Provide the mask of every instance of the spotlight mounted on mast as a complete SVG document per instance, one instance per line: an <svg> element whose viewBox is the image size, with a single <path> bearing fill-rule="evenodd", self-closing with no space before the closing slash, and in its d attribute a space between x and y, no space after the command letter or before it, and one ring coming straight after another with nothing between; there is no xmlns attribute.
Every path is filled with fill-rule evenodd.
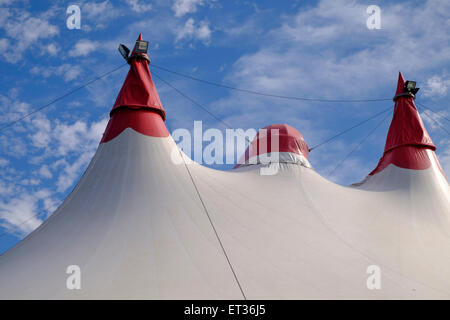
<svg viewBox="0 0 450 320"><path fill-rule="evenodd" d="M396 101L398 98L403 97L410 97L414 99L416 94L419 90L421 88L416 88L416 81L413 81L407 80L404 85L403 90L404 91L394 96L393 100Z"/></svg>
<svg viewBox="0 0 450 320"><path fill-rule="evenodd" d="M150 64L150 60L147 54L148 50L149 42L147 41L142 40L141 36L136 42L134 47L133 50L130 56L130 49L123 44L119 45L118 49L123 58L124 58L129 64L131 59L142 59L147 60Z"/></svg>
<svg viewBox="0 0 450 320"><path fill-rule="evenodd" d="M128 61L130 51L129 48L127 48L124 44L120 44L118 48L119 51L123 58L127 61Z"/></svg>
<svg viewBox="0 0 450 320"><path fill-rule="evenodd" d="M405 82L404 91L405 92L409 92L415 95L419 90L421 88L416 88L416 81L409 81L409 80Z"/></svg>
<svg viewBox="0 0 450 320"><path fill-rule="evenodd" d="M148 48L149 41L140 40L136 40L136 43L133 52L143 54L147 54Z"/></svg>

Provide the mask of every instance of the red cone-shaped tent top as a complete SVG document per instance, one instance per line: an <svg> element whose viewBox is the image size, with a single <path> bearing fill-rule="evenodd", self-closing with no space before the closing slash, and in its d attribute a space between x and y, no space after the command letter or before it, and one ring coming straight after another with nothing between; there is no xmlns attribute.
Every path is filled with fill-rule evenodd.
<svg viewBox="0 0 450 320"><path fill-rule="evenodd" d="M234 168L237 168L246 163L247 163L250 158L264 154L274 152L283 152L295 154L302 156L308 159L309 149L300 132L294 128L286 124L275 124L265 127L259 131L254 139ZM278 140L278 146L277 150L272 150L273 145L272 140L275 136Z"/></svg>
<svg viewBox="0 0 450 320"><path fill-rule="evenodd" d="M129 59L130 69L110 113L110 119L102 139L101 143L107 142L113 139L127 128L131 128L140 133L148 136L159 137L167 137L169 134L164 122L166 115L150 73L149 66L148 54L136 53L134 48ZM141 33L137 40L142 40Z"/></svg>
<svg viewBox="0 0 450 320"><path fill-rule="evenodd" d="M430 156L427 150L437 150L426 130L419 114L415 106L413 97L405 95L397 96L403 92L405 81L401 73L399 73L394 111L392 121L388 133L385 146L384 153L377 166L369 175L375 174L381 171L391 163L399 167L408 169L421 170L426 169L431 165Z"/></svg>

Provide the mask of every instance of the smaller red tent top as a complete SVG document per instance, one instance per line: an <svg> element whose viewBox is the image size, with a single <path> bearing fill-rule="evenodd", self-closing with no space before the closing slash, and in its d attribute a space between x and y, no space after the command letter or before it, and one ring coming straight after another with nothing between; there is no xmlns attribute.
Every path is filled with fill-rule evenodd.
<svg viewBox="0 0 450 320"><path fill-rule="evenodd" d="M125 129L130 128L144 135L155 137L166 137L170 134L164 124L166 115L150 73L149 66L149 60L146 53L136 52L137 42L128 60L130 65L130 69L110 113L110 119L102 139L101 143L107 142L113 139L122 133ZM142 41L141 33L136 41Z"/></svg>
<svg viewBox="0 0 450 320"><path fill-rule="evenodd" d="M296 154L308 158L309 149L300 132L294 128L286 124L272 124L274 125L267 126L259 130L252 142L243 155L235 167L236 168L248 162L249 159L263 154L275 152L283 152ZM274 139L278 139L278 145L273 141Z"/></svg>
<svg viewBox="0 0 450 320"><path fill-rule="evenodd" d="M430 159L426 152L427 149L435 150L436 148L426 130L414 103L414 97L411 95L402 95L404 92L405 81L401 73L399 74L395 100L395 104L393 116L387 137L385 146L384 153L377 166L370 174L371 175L381 171L391 163L402 168L420 170L430 167Z"/></svg>
<svg viewBox="0 0 450 320"><path fill-rule="evenodd" d="M130 69L122 88L111 111L111 115L119 108L123 107L136 109L141 108L145 108L150 109L160 114L164 121L166 116L166 115L153 81L148 66L148 56L144 53L135 53L136 47L135 45L129 59ZM142 40L142 35L140 34L137 40Z"/></svg>
<svg viewBox="0 0 450 320"><path fill-rule="evenodd" d="M436 148L433 143L426 130L414 103L414 98L407 96L401 96L396 101L392 121L388 133L385 148L385 153L397 147L408 145L419 147L426 147L435 150ZM397 87L396 96L403 92L405 81L401 73L399 73L398 83Z"/></svg>

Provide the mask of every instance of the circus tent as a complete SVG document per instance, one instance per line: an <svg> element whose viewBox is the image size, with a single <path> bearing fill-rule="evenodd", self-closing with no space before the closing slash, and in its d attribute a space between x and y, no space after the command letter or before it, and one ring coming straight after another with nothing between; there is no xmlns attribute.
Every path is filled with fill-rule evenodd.
<svg viewBox="0 0 450 320"><path fill-rule="evenodd" d="M404 94L405 81L400 73L393 114L384 152L376 168L361 182L348 187L335 184L318 174L308 159L308 145L296 129L284 124L271 125L260 131L234 169L230 171L213 170L191 161L179 150L164 123L166 115L150 73L148 57L134 50L129 60L130 70L110 114L110 119L98 149L81 180L59 208L38 228L17 245L0 257L0 299L222 299L385 299L450 298L450 192L448 183L435 154L435 147L415 107L413 94ZM82 288L70 291L66 286L67 268L72 265L80 266ZM377 266L381 272L381 288L371 291L367 285L369 266ZM276 149L258 147L271 144L275 136L279 143ZM175 149L184 161L175 164L172 157ZM269 162L261 160L266 154L275 155ZM274 170L272 174L261 174L265 170Z"/></svg>

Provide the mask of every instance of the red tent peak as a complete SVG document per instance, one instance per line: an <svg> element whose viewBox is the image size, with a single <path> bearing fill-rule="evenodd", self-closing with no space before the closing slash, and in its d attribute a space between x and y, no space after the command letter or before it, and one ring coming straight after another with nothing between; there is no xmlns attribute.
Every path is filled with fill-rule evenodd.
<svg viewBox="0 0 450 320"><path fill-rule="evenodd" d="M272 124L274 125L267 126L259 130L248 148L235 167L236 168L246 163L248 163L249 159L263 154L275 152L296 154L296 155L301 156L307 159L309 154L309 149L303 137L299 131L292 127L286 124ZM278 147L276 150L272 150L273 145L272 141L275 137L278 141Z"/></svg>
<svg viewBox="0 0 450 320"><path fill-rule="evenodd" d="M137 41L142 41L143 40L142 35L141 33L140 33L137 39Z"/></svg>
<svg viewBox="0 0 450 320"><path fill-rule="evenodd" d="M430 148L433 152L436 149L426 129L414 103L414 95L402 95L405 81L400 72L397 87L396 96L399 95L395 101L395 105L392 119L387 136L383 157L381 158L377 167L371 174L377 173L385 168L388 164L392 163L402 168L414 169L418 170L427 168L431 162L425 151Z"/></svg>
<svg viewBox="0 0 450 320"><path fill-rule="evenodd" d="M137 54L134 51L129 59L130 69L111 112L112 115L118 108L147 109L157 113L165 120L165 111L162 105L157 91L152 79L147 60L142 59L139 57L132 57ZM142 40L142 35L140 34L137 41Z"/></svg>
<svg viewBox="0 0 450 320"><path fill-rule="evenodd" d="M166 115L150 73L148 61L140 57L132 56L140 54L133 51L131 56L128 60L130 69L110 113L111 118L103 138L102 142L106 142L112 139L128 127L130 127L143 134L154 136L168 136L168 132L164 124ZM137 40L143 40L140 34Z"/></svg>
<svg viewBox="0 0 450 320"><path fill-rule="evenodd" d="M298 130L291 126L286 124L272 124L274 125L267 126L257 132L257 139L262 139L269 138L273 135L278 135L280 147L280 152L291 152L295 153L300 154L308 158L309 153L309 149L302 135Z"/></svg>
<svg viewBox="0 0 450 320"><path fill-rule="evenodd" d="M401 72L399 72L398 79L397 87L395 95L397 95L403 93L404 86L405 84L405 80Z"/></svg>

